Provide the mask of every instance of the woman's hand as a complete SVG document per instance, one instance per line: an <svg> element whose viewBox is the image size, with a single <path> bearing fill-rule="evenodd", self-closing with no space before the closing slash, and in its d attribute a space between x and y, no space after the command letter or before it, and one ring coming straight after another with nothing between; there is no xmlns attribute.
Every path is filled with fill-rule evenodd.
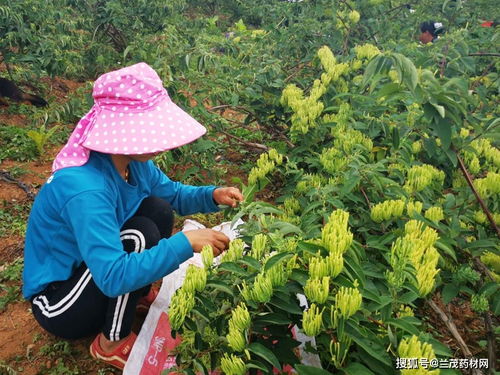
<svg viewBox="0 0 500 375"><path fill-rule="evenodd" d="M217 204L222 204L227 205L232 207L236 207L239 202L243 201L243 196L241 192L238 188L232 187L221 187L223 188L218 188L213 191L213 198Z"/></svg>
<svg viewBox="0 0 500 375"><path fill-rule="evenodd" d="M192 230L183 232L188 239L194 251L195 252L200 253L204 245L210 245L213 250L214 256L220 255L224 250L228 248L230 240L226 235L220 232L210 229L200 229L196 230Z"/></svg>

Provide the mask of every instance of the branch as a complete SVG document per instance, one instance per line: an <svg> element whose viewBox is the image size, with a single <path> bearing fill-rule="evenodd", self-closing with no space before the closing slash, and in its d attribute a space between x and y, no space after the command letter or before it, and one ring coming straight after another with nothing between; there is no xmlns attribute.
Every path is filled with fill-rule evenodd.
<svg viewBox="0 0 500 375"><path fill-rule="evenodd" d="M491 365L490 364L489 374L493 375L495 373L494 369L497 362L496 359L496 339L495 334L493 330L493 325L490 313L489 311L484 313L485 326L487 335L488 347L488 361Z"/></svg>
<svg viewBox="0 0 500 375"><path fill-rule="evenodd" d="M472 354L469 349L465 342L459 333L456 326L451 319L434 301L429 299L427 302L429 305L438 315L445 324L452 335L458 344L462 352L466 358L472 358ZM472 369L472 375L482 375L481 371L477 369Z"/></svg>
<svg viewBox="0 0 500 375"><path fill-rule="evenodd" d="M492 227L496 232L498 237L500 237L500 230L496 224L494 219L491 213L475 188L471 176L466 168L464 163L462 159L459 154L455 150L459 166L468 184L476 198L481 207L483 211L486 215Z"/></svg>
<svg viewBox="0 0 500 375"><path fill-rule="evenodd" d="M221 133L227 136L236 140L244 145L251 147L260 149L266 151L270 150L269 149L267 146L260 144L246 141L241 138L238 137L226 132L222 130L217 130L217 132Z"/></svg>
<svg viewBox="0 0 500 375"><path fill-rule="evenodd" d="M29 199L32 200L34 199L35 195L31 188L24 183L14 178L9 172L4 170L0 170L0 179L9 183L14 183L24 191Z"/></svg>
<svg viewBox="0 0 500 375"><path fill-rule="evenodd" d="M473 53L467 55L469 56L489 56L500 57L500 53L481 52L477 52L479 53Z"/></svg>

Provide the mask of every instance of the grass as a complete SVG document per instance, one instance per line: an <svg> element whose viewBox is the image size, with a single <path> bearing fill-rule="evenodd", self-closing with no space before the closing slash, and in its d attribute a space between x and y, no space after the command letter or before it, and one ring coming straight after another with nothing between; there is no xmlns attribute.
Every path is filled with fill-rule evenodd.
<svg viewBox="0 0 500 375"><path fill-rule="evenodd" d="M3 204L0 208L0 238L9 236L14 235L24 235L26 230L27 220L29 212L31 206L31 202L25 203L11 202L4 200Z"/></svg>

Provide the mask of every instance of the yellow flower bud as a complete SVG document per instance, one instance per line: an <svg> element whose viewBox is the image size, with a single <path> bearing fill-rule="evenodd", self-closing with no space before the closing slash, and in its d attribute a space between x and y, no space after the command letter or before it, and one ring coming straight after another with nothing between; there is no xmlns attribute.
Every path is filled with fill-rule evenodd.
<svg viewBox="0 0 500 375"><path fill-rule="evenodd" d="M436 359L436 356L431 345L427 343L422 343L419 341L417 336L413 335L410 339L402 339L398 348L398 353L400 358L408 358L425 359L429 361ZM440 371L438 370L429 370L422 368L417 369L403 369L401 372L402 375L415 375L422 374L439 375Z"/></svg>
<svg viewBox="0 0 500 375"><path fill-rule="evenodd" d="M322 318L323 310L320 311L318 307L313 303L308 310L303 311L303 316L302 323L304 332L309 336L315 336L320 333L322 326Z"/></svg>
<svg viewBox="0 0 500 375"><path fill-rule="evenodd" d="M343 318L346 319L353 315L361 308L362 298L361 294L357 288L352 288L340 287L338 292L335 297L335 306L337 310L339 310Z"/></svg>
<svg viewBox="0 0 500 375"><path fill-rule="evenodd" d="M327 276L320 279L308 279L304 288L304 291L307 298L312 302L320 304L324 304L328 298L329 292L329 280L331 279Z"/></svg>
<svg viewBox="0 0 500 375"><path fill-rule="evenodd" d="M352 24L357 24L359 22L360 18L360 14L356 10L352 10L349 14L348 16L349 20Z"/></svg>
<svg viewBox="0 0 500 375"><path fill-rule="evenodd" d="M201 252L202 257L202 261L206 269L210 269L210 268L213 264L214 255L213 254L213 250L211 246L209 245L204 245Z"/></svg>
<svg viewBox="0 0 500 375"><path fill-rule="evenodd" d="M431 207L425 212L424 216L428 219L436 223L444 219L444 213L442 208L437 206L432 206L434 207Z"/></svg>
<svg viewBox="0 0 500 375"><path fill-rule="evenodd" d="M245 244L241 239L235 239L231 241L229 245L229 249L222 255L221 262L229 262L234 261L240 259L243 255L244 248Z"/></svg>
<svg viewBox="0 0 500 375"><path fill-rule="evenodd" d="M245 364L242 359L232 354L230 355L224 352L224 356L221 359L221 368L224 374L229 375L245 375L247 371Z"/></svg>

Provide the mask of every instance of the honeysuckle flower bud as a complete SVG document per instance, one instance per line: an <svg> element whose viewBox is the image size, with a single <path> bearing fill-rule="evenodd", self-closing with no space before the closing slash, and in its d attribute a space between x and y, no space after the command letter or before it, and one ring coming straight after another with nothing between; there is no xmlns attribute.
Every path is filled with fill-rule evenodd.
<svg viewBox="0 0 500 375"><path fill-rule="evenodd" d="M181 288L179 288L172 297L170 305L168 314L170 323L173 330L178 330L182 325L184 321L186 316L191 310L194 306L195 302L194 294Z"/></svg>
<svg viewBox="0 0 500 375"><path fill-rule="evenodd" d="M407 203L406 207L407 215L410 217L414 217L415 214L421 214L422 209L423 207L423 203L418 201L411 201Z"/></svg>
<svg viewBox="0 0 500 375"><path fill-rule="evenodd" d="M324 259L320 256L312 257L309 264L309 274L310 278L315 278L319 279L326 276L335 277L342 271L343 267L343 254L338 254L332 253Z"/></svg>
<svg viewBox="0 0 500 375"><path fill-rule="evenodd" d="M335 297L335 306L337 310L339 310L343 318L347 319L356 313L360 309L362 301L362 296L358 289L354 288L340 287Z"/></svg>
<svg viewBox="0 0 500 375"><path fill-rule="evenodd" d="M224 374L229 375L245 375L247 371L245 364L242 359L232 354L230 355L224 352L224 356L221 359L221 368Z"/></svg>
<svg viewBox="0 0 500 375"><path fill-rule="evenodd" d="M500 255L498 255L488 251L483 254L480 258L482 262L488 266L493 270L498 273L500 273Z"/></svg>
<svg viewBox="0 0 500 375"><path fill-rule="evenodd" d="M210 269L210 268L213 264L214 255L213 254L213 250L211 246L209 245L204 245L201 252L202 260L202 261L206 269Z"/></svg>
<svg viewBox="0 0 500 375"><path fill-rule="evenodd" d="M221 262L229 262L234 261L240 259L243 255L244 248L245 244L241 239L235 239L231 241L229 245L229 249L222 255Z"/></svg>
<svg viewBox="0 0 500 375"><path fill-rule="evenodd" d="M231 330L231 328L226 336L227 341L228 339L228 343L232 350L240 352L244 350L246 346L246 340L244 332L243 332L236 330Z"/></svg>
<svg viewBox="0 0 500 375"><path fill-rule="evenodd" d="M360 14L356 10L352 10L349 14L348 16L349 20L352 24L357 24L359 22L360 18Z"/></svg>
<svg viewBox="0 0 500 375"><path fill-rule="evenodd" d="M500 150L497 148L492 146L490 139L481 138L471 142L471 147L475 149L479 157L484 157L489 164L495 168L497 172L500 167Z"/></svg>
<svg viewBox="0 0 500 375"><path fill-rule="evenodd" d="M276 264L265 272L267 276L271 282L272 286L281 286L285 285L288 279L288 274L285 269L283 262L278 262L280 263Z"/></svg>
<svg viewBox="0 0 500 375"><path fill-rule="evenodd" d="M400 358L415 358L420 359L424 358L429 361L437 359L431 344L425 343L420 342L417 336L413 335L410 339L403 339L400 343L398 349L398 353ZM420 368L416 370L408 369L403 369L401 372L402 375L411 375L422 374L439 375L440 370L428 370L424 368Z"/></svg>
<svg viewBox="0 0 500 375"><path fill-rule="evenodd" d="M363 66L363 62L361 60L357 59L353 59L351 63L351 68L353 71L357 71L358 70Z"/></svg>
<svg viewBox="0 0 500 375"><path fill-rule="evenodd" d="M191 264L187 267L186 276L182 288L190 293L194 293L195 290L201 292L205 287L207 279L207 273L206 269L195 266Z"/></svg>
<svg viewBox="0 0 500 375"><path fill-rule="evenodd" d="M404 200L387 200L377 204L371 207L371 216L372 220L378 223L393 218L397 218L402 217L405 206Z"/></svg>
<svg viewBox="0 0 500 375"><path fill-rule="evenodd" d="M247 307L244 303L240 303L231 313L231 318L229 322L229 327L234 330L243 331L249 328L251 323L250 315Z"/></svg>
<svg viewBox="0 0 500 375"><path fill-rule="evenodd" d="M323 245L331 254L340 255L344 253L351 246L353 239L353 235L348 226L349 213L339 209L336 210L330 215L329 220L322 230L321 240Z"/></svg>
<svg viewBox="0 0 500 375"><path fill-rule="evenodd" d="M418 140L420 141L417 141L413 142L411 148L412 146L412 153L414 154L418 154L422 149L422 141Z"/></svg>
<svg viewBox="0 0 500 375"><path fill-rule="evenodd" d="M296 198L292 197L287 197L289 198L286 198L283 204L284 208L287 213L293 214L299 211L300 211L301 207L299 202Z"/></svg>
<svg viewBox="0 0 500 375"><path fill-rule="evenodd" d="M474 220L478 223L482 224L486 223L487 219L487 217L485 213L481 210L479 210L474 212Z"/></svg>
<svg viewBox="0 0 500 375"><path fill-rule="evenodd" d="M320 304L324 304L328 298L329 292L329 282L330 278L327 276L320 279L308 279L304 288L305 294L309 301Z"/></svg>
<svg viewBox="0 0 500 375"><path fill-rule="evenodd" d="M272 148L268 150L268 152L269 158L274 161L277 165L281 165L283 161L283 155L279 154L275 149Z"/></svg>
<svg viewBox="0 0 500 375"><path fill-rule="evenodd" d="M428 219L436 223L444 219L444 213L442 208L437 206L432 206L434 207L431 207L425 212L424 216Z"/></svg>
<svg viewBox="0 0 500 375"><path fill-rule="evenodd" d="M474 184L479 195L483 198L488 198L496 194L500 194L500 173L488 172L486 177L474 180Z"/></svg>
<svg viewBox="0 0 500 375"><path fill-rule="evenodd" d="M401 305L398 313L397 314L398 317L412 317L414 316L414 312L412 308L409 306Z"/></svg>
<svg viewBox="0 0 500 375"><path fill-rule="evenodd" d="M430 185L435 182L442 185L445 176L443 172L430 165L423 164L425 165L415 165L409 169L407 175L407 179L405 183L404 188L407 192L412 193L421 191Z"/></svg>
<svg viewBox="0 0 500 375"><path fill-rule="evenodd" d="M470 133L469 129L463 128L461 128L459 133L461 138L467 138L470 134Z"/></svg>
<svg viewBox="0 0 500 375"><path fill-rule="evenodd" d="M395 83L400 83L399 79L399 75L397 71L395 70L390 70L388 73L388 75L391 81Z"/></svg>
<svg viewBox="0 0 500 375"><path fill-rule="evenodd" d="M323 310L320 311L318 307L313 303L308 310L303 311L303 316L302 323L304 332L309 336L315 336L321 332L322 326L322 318Z"/></svg>
<svg viewBox="0 0 500 375"><path fill-rule="evenodd" d="M368 60L375 56L380 54L381 53L379 49L375 46L371 44L365 44L360 46L358 45L354 47L356 54L357 58L361 60L362 59L368 59Z"/></svg>
<svg viewBox="0 0 500 375"><path fill-rule="evenodd" d="M242 287L240 291L243 297L247 302L251 301L263 303L267 303L271 299L273 292L273 286L272 281L266 273L260 272L256 277L254 282L253 287L249 287L245 282L242 283Z"/></svg>
<svg viewBox="0 0 500 375"><path fill-rule="evenodd" d="M252 240L252 245L251 250L249 254L252 257L257 260L260 260L266 252L267 238L268 237L264 234L260 233L260 234L255 235L253 239Z"/></svg>

